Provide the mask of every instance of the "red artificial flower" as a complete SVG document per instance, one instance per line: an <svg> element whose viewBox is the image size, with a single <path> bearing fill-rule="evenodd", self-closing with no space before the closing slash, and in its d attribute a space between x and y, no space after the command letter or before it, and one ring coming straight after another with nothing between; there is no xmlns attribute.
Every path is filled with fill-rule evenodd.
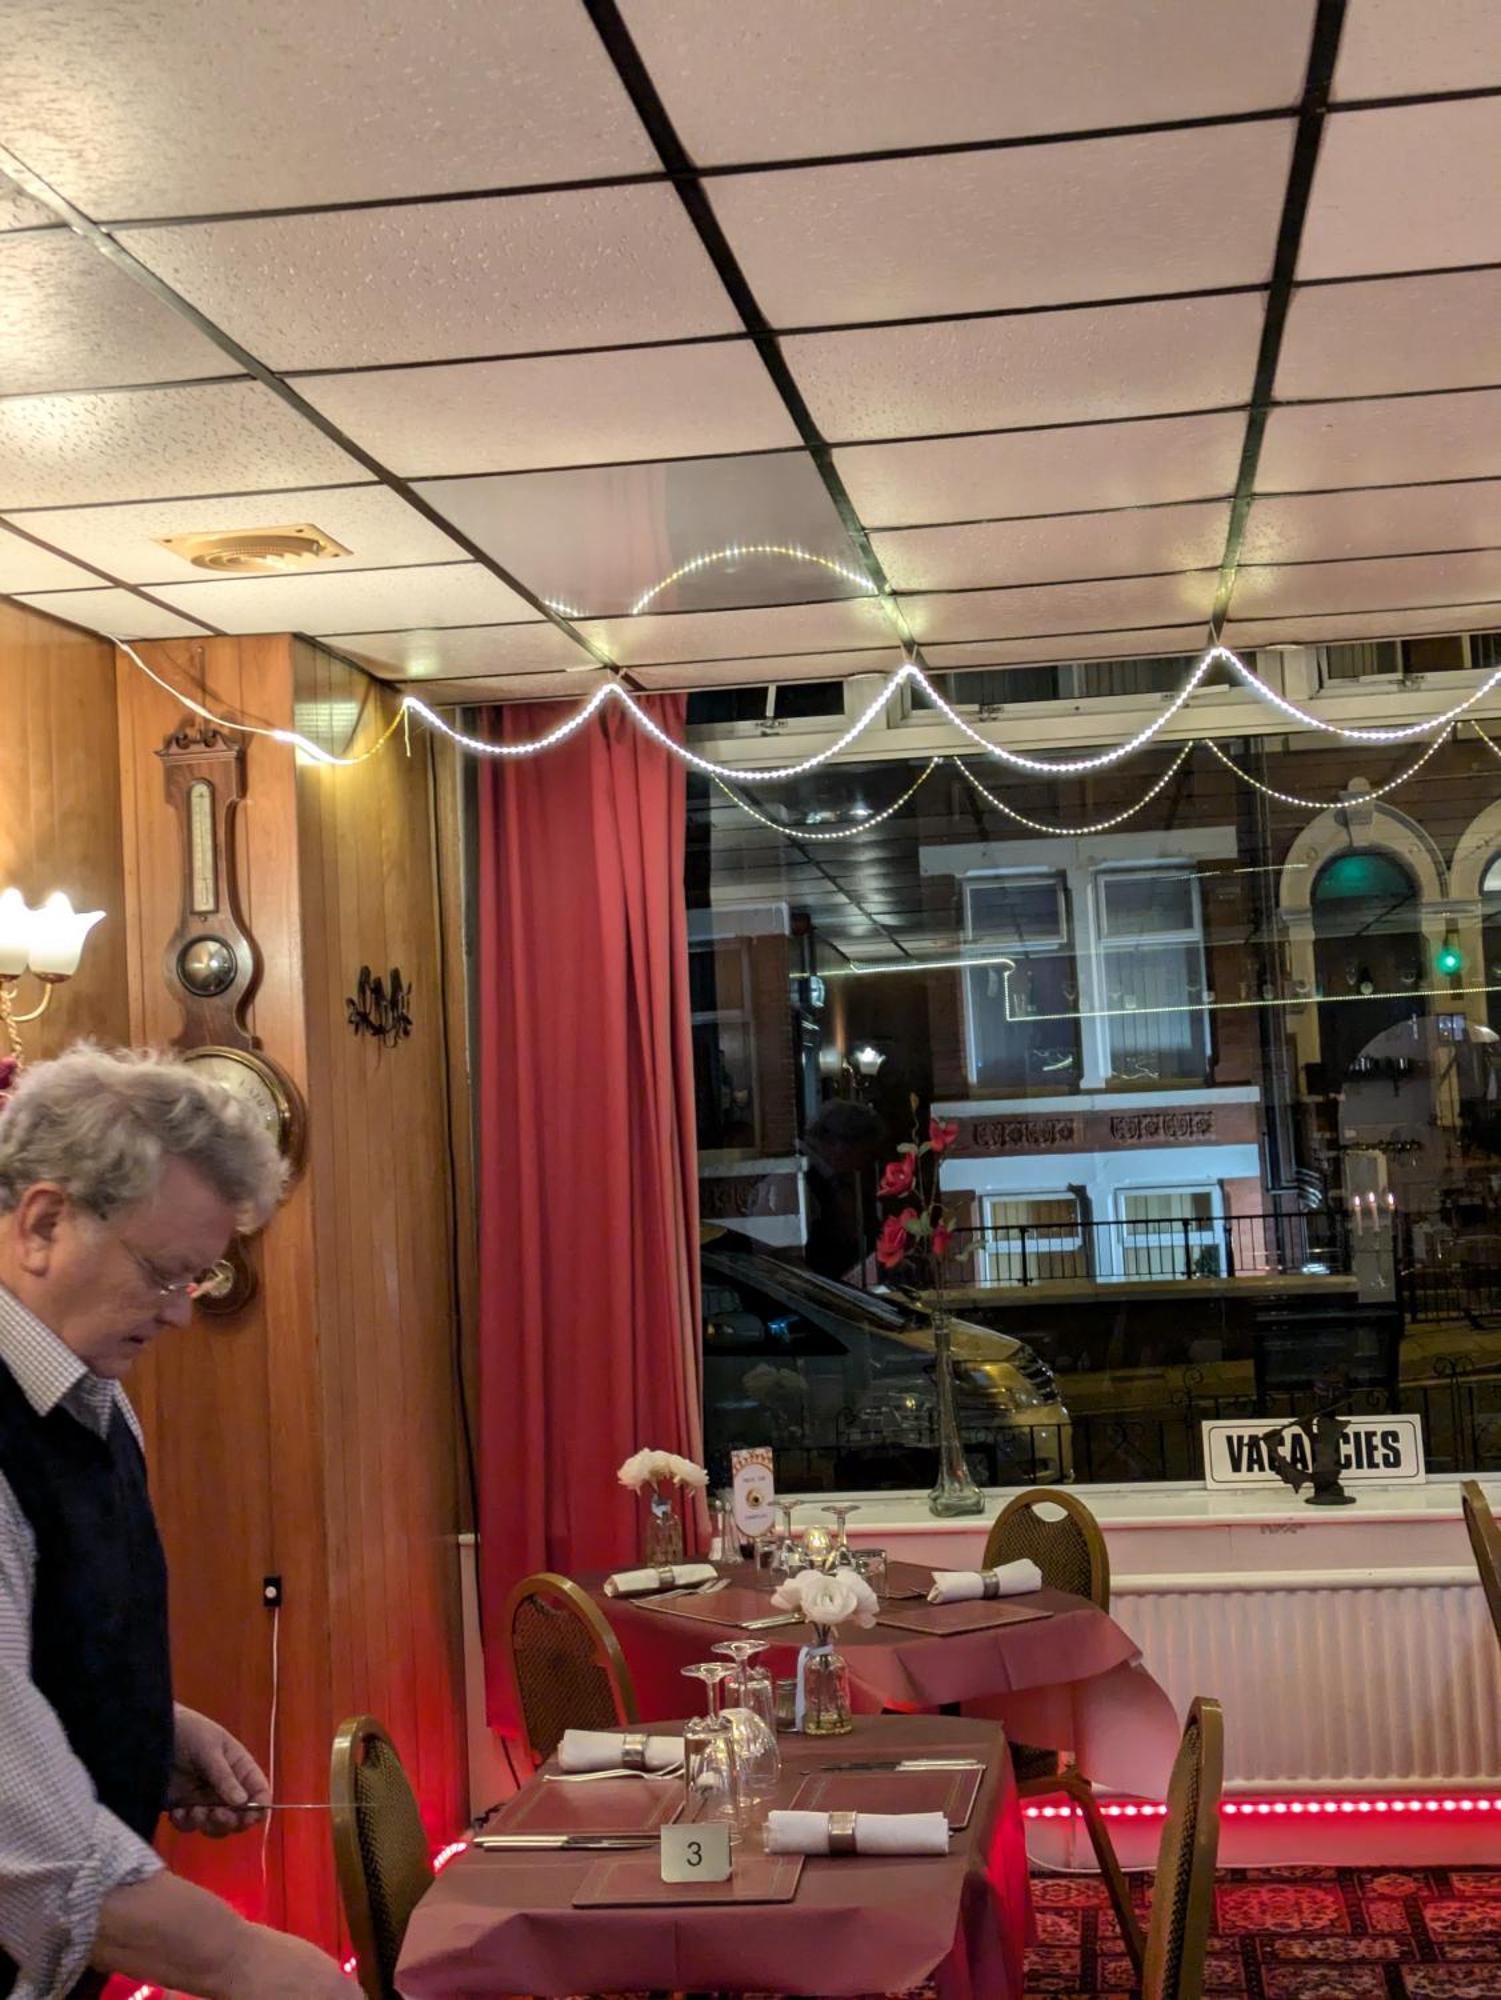
<svg viewBox="0 0 1501 2000"><path fill-rule="evenodd" d="M909 1208L902 1211L900 1215L888 1217L884 1222L875 1252L877 1262L884 1268L891 1269L901 1265L908 1253L908 1220L916 1221L917 1213L915 1209Z"/></svg>
<svg viewBox="0 0 1501 2000"><path fill-rule="evenodd" d="M907 1194L912 1190L916 1171L915 1155L909 1153L890 1163L885 1168L878 1190L880 1196L891 1197Z"/></svg>
<svg viewBox="0 0 1501 2000"><path fill-rule="evenodd" d="M947 1255L952 1244L954 1232L947 1226L941 1223L934 1227L931 1242L932 1251L935 1258L941 1259Z"/></svg>
<svg viewBox="0 0 1501 2000"><path fill-rule="evenodd" d="M929 1131L929 1141L934 1154L941 1154L956 1143L959 1129L957 1120L943 1121L933 1116L930 1120Z"/></svg>
<svg viewBox="0 0 1501 2000"><path fill-rule="evenodd" d="M9 1093L17 1077L19 1064L14 1056L0 1058L0 1101Z"/></svg>

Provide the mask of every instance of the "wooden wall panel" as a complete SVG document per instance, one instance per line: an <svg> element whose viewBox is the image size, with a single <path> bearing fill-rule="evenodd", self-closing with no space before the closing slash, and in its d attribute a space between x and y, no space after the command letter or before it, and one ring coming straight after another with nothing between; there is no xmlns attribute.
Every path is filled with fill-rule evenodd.
<svg viewBox="0 0 1501 2000"><path fill-rule="evenodd" d="M16 886L33 905L60 888L79 909L103 908L107 916L88 938L78 976L54 990L48 1013L21 1032L28 1059L45 1058L86 1034L113 1045L128 1040L130 1025L126 979L126 894L121 851L113 650L106 640L0 599L0 887ZM36 984L27 978L17 991L17 1009L24 1012L37 1002Z"/></svg>

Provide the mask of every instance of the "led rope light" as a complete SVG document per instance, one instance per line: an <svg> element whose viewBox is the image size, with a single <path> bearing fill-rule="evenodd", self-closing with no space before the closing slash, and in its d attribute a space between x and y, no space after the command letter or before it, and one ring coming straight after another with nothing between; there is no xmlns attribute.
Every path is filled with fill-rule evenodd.
<svg viewBox="0 0 1501 2000"><path fill-rule="evenodd" d="M1469 697L1444 713L1417 723L1389 729L1350 729L1325 721L1275 691L1227 648L1216 645L1205 657L1205 665L1222 657L1252 693L1308 727L1355 742L1397 742L1411 740L1454 721L1481 700L1501 679L1501 667L1494 670Z"/></svg>
<svg viewBox="0 0 1501 2000"><path fill-rule="evenodd" d="M1031 819L997 799L957 758L951 760L977 794L992 808L1016 822L1038 833L1063 837L1085 836L1101 833L1119 825L1137 813L1169 783L1196 746L1191 740L1183 746L1169 767L1150 788L1133 804L1114 816L1092 824L1074 827L1049 826Z"/></svg>
<svg viewBox="0 0 1501 2000"><path fill-rule="evenodd" d="M1217 759L1240 780L1267 797L1296 807L1315 811L1338 810L1380 799L1396 789L1417 773L1449 737L1447 732L1435 738L1408 768L1378 788L1332 801L1318 801L1284 793L1268 786L1239 767L1211 740L1205 739L1206 746Z"/></svg>
<svg viewBox="0 0 1501 2000"><path fill-rule="evenodd" d="M789 823L777 821L757 810L717 776L714 781L735 806L763 825L789 838L810 841L836 841L851 838L891 817L910 800L943 759L936 755L908 789L881 811L869 814L847 827L822 832Z"/></svg>
<svg viewBox="0 0 1501 2000"><path fill-rule="evenodd" d="M1501 1795L1411 1795L1395 1797L1324 1796L1320 1797L1273 1799L1221 1799L1220 1812L1228 1817L1395 1815L1429 1815L1459 1813L1501 1813ZM1159 1819L1165 1817L1168 1809L1164 1803L1147 1801L1129 1802L1100 1802L1098 1809L1103 1816L1120 1819ZM1052 1806L1024 1806L1025 1818L1057 1821L1083 1815L1072 1805Z"/></svg>
<svg viewBox="0 0 1501 2000"><path fill-rule="evenodd" d="M1501 760L1501 748L1487 733L1480 724L1472 719L1470 725L1475 731L1478 737L1497 758Z"/></svg>
<svg viewBox="0 0 1501 2000"><path fill-rule="evenodd" d="M865 595L881 595L876 586L868 576L830 559L799 547L773 544L736 544L704 553L686 562L649 588L630 606L630 616L640 615L654 599L683 578L718 564L749 556L778 556L818 566L859 588Z"/></svg>

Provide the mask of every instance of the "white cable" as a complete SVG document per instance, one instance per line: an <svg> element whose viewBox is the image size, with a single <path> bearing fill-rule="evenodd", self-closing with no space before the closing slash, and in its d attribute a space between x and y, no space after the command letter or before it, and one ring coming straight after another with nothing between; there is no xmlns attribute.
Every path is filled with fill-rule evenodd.
<svg viewBox="0 0 1501 2000"><path fill-rule="evenodd" d="M268 1730L268 1757L267 1780L273 1805L277 1797L277 1740L279 1697L279 1626L281 1611L280 1603L271 1607L271 1699ZM268 1811L264 1819L261 1849L261 1875L263 1896L269 1893L269 1847L272 1829L273 1811Z"/></svg>

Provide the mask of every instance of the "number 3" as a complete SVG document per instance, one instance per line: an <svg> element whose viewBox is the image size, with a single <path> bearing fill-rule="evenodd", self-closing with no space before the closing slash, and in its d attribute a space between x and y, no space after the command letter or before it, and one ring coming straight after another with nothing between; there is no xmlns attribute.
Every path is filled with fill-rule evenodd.
<svg viewBox="0 0 1501 2000"><path fill-rule="evenodd" d="M701 1843L697 1841L689 1841L686 1847L687 1863L690 1867L697 1868L703 1866L703 1852Z"/></svg>

